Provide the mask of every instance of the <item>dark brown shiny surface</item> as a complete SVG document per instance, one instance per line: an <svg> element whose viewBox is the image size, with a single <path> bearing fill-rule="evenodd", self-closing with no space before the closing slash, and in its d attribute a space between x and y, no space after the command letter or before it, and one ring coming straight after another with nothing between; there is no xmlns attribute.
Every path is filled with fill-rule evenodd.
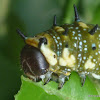
<svg viewBox="0 0 100 100"><path fill-rule="evenodd" d="M21 54L21 61L22 67L25 73L32 74L30 75L38 76L42 75L46 73L48 68L49 68L49 64L47 62L45 58L38 48L32 47L34 46L24 45L26 46L22 49Z"/></svg>

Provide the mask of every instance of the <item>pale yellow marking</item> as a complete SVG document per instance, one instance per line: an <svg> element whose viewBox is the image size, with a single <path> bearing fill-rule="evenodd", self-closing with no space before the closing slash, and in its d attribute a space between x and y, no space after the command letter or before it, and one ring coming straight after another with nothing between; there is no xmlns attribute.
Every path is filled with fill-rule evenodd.
<svg viewBox="0 0 100 100"><path fill-rule="evenodd" d="M72 73L69 72L66 72L65 75L68 76Z"/></svg>
<svg viewBox="0 0 100 100"><path fill-rule="evenodd" d="M92 73L92 76L97 79L100 79L100 75L98 75L94 73Z"/></svg>
<svg viewBox="0 0 100 100"><path fill-rule="evenodd" d="M61 74L68 76L72 73L68 72L66 72L66 73L62 71L53 69L50 69L50 71L51 71L58 74L58 73Z"/></svg>
<svg viewBox="0 0 100 100"><path fill-rule="evenodd" d="M89 28L86 24L82 22L78 22L79 26L83 27L84 28Z"/></svg>
<svg viewBox="0 0 100 100"><path fill-rule="evenodd" d="M66 60L64 58L60 57L59 61L59 65L64 66L68 65L66 64Z"/></svg>
<svg viewBox="0 0 100 100"><path fill-rule="evenodd" d="M54 59L54 55L57 57L56 53L55 53L51 50L50 49L50 48L43 44L42 43L40 50L41 48L41 51L46 58L46 59L50 65L54 66L54 64L55 66L57 62L57 58L55 58Z"/></svg>
<svg viewBox="0 0 100 100"><path fill-rule="evenodd" d="M71 55L68 49L69 48L64 48L62 55L62 57L60 57L59 61L59 65L63 66L74 67L75 67L75 63L76 61L74 55Z"/></svg>
<svg viewBox="0 0 100 100"><path fill-rule="evenodd" d="M51 66L50 65L49 70L53 72L57 72L60 68L60 66Z"/></svg>
<svg viewBox="0 0 100 100"><path fill-rule="evenodd" d="M91 60L91 56L89 56L89 58L86 62L84 66L86 70L87 69L91 69L95 68L95 62L94 64Z"/></svg>
<svg viewBox="0 0 100 100"><path fill-rule="evenodd" d="M25 40L26 44L36 47L38 47L38 43L39 43L38 39L34 38L28 38Z"/></svg>
<svg viewBox="0 0 100 100"><path fill-rule="evenodd" d="M68 76L72 73L69 72L66 72L66 73L62 71L57 71L56 73L62 74Z"/></svg>
<svg viewBox="0 0 100 100"><path fill-rule="evenodd" d="M41 33L35 37L29 37L26 39L25 40L26 44L29 44L30 45L38 48L39 40L40 38L44 38L44 37L49 41L48 44L48 48L50 46L53 40L50 36L50 35L45 33Z"/></svg>
<svg viewBox="0 0 100 100"><path fill-rule="evenodd" d="M57 26L55 26L54 29L58 32L64 32L66 30L64 28Z"/></svg>

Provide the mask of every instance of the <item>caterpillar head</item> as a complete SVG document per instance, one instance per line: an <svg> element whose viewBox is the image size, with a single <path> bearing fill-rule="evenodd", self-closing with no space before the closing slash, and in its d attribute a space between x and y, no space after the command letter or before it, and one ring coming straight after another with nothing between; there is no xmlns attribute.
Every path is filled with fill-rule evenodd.
<svg viewBox="0 0 100 100"><path fill-rule="evenodd" d="M23 69L25 74L30 77L33 78L34 76L39 78L42 74L43 75L48 71L49 65L46 59L39 49L42 44L47 45L47 41L46 37L45 37L41 35L42 36L37 36L30 38L27 37L23 34L22 33L18 28L17 31L24 40L26 44L22 50L21 53L21 61L22 69Z"/></svg>

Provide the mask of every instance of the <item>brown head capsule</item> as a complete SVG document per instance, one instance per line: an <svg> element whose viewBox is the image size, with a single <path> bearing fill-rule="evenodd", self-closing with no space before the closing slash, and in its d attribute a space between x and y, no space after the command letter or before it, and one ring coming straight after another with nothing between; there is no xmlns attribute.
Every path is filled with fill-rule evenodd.
<svg viewBox="0 0 100 100"><path fill-rule="evenodd" d="M45 74L47 71L49 67L49 65L47 61L46 60L46 59L39 49L35 47L28 44L26 44L22 50L21 52L21 56L19 57L21 57L21 61L22 69L23 69L25 74L29 77L31 78L32 76L37 77L38 77ZM24 36L20 30L18 30L17 31L20 35L22 37L23 37L24 41L26 37Z"/></svg>

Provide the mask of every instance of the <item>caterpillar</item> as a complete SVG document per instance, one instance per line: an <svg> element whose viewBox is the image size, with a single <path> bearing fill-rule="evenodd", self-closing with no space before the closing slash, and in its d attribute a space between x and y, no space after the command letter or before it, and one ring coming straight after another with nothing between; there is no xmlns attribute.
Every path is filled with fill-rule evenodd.
<svg viewBox="0 0 100 100"><path fill-rule="evenodd" d="M70 24L66 24L59 26L57 24L56 20L56 16L54 16L53 22L53 26L48 30L38 34L36 36L30 37L25 36L18 28L17 30L18 34L22 37L25 42L25 45L21 52L20 56L21 60L22 69L23 69L26 76L31 79L37 82L38 81L42 80L44 83L44 85L48 83L51 80L58 82L58 89L61 89L63 86L66 80L69 80L69 77L73 71L77 72L79 74L81 81L82 87L84 84L86 79L86 75L92 75L94 78L99 79L100 79L100 28L97 23L96 25L83 23L80 19L78 13L76 6L74 4L75 19L74 23Z"/></svg>

